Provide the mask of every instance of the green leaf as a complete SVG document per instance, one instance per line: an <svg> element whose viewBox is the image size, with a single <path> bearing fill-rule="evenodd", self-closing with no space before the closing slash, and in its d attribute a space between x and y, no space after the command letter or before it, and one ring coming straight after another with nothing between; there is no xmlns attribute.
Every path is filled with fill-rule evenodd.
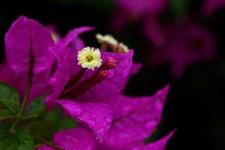
<svg viewBox="0 0 225 150"><path fill-rule="evenodd" d="M13 114L18 114L19 110L19 97L17 91L15 89L4 83L0 82L0 106L1 106L6 109L10 111Z"/></svg>
<svg viewBox="0 0 225 150"><path fill-rule="evenodd" d="M35 118L39 117L40 114L45 110L45 106L43 101L44 101L45 96L42 96L38 98L32 101L32 102L28 108L26 115L23 119Z"/></svg>
<svg viewBox="0 0 225 150"><path fill-rule="evenodd" d="M0 131L0 150L34 150L34 144L32 135L25 129L21 129L16 132L17 133L12 133L5 131Z"/></svg>
<svg viewBox="0 0 225 150"><path fill-rule="evenodd" d="M44 114L44 119L50 123L56 132L57 131L62 130L70 128L73 128L77 126L77 122L74 119L63 116L61 112L60 107L55 108L52 112L48 112Z"/></svg>
<svg viewBox="0 0 225 150"><path fill-rule="evenodd" d="M32 134L33 135L42 139L45 139L47 141L51 141L54 133L55 133L55 132L52 127L50 123L44 120L36 120L38 121L34 121L28 124L26 127ZM35 146L36 144L40 144L43 142L37 139L35 139Z"/></svg>
<svg viewBox="0 0 225 150"><path fill-rule="evenodd" d="M61 130L63 130L76 127L78 123L73 119L71 118L66 118L66 116L61 124L60 129Z"/></svg>
<svg viewBox="0 0 225 150"><path fill-rule="evenodd" d="M8 121L3 120L5 121L0 121L0 134L2 130L3 131L9 131L11 126L12 126L12 120L6 120Z"/></svg>
<svg viewBox="0 0 225 150"><path fill-rule="evenodd" d="M14 118L16 116L14 115L9 111L5 109L4 110L0 110L0 119L10 118Z"/></svg>

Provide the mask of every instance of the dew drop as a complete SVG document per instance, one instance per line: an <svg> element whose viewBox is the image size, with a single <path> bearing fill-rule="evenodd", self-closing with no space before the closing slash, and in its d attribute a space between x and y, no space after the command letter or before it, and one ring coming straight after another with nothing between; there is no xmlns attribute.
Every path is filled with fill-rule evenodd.
<svg viewBox="0 0 225 150"><path fill-rule="evenodd" d="M123 111L127 112L128 111L131 109L130 106L124 106L123 109Z"/></svg>
<svg viewBox="0 0 225 150"><path fill-rule="evenodd" d="M107 122L111 122L113 120L111 118L107 117L103 119Z"/></svg>
<svg viewBox="0 0 225 150"><path fill-rule="evenodd" d="M96 135L96 139L99 143L100 141L100 140L99 136Z"/></svg>
<svg viewBox="0 0 225 150"><path fill-rule="evenodd" d="M158 99L155 104L155 109L157 112L161 112L163 108L163 105Z"/></svg>
<svg viewBox="0 0 225 150"><path fill-rule="evenodd" d="M154 121L150 121L145 124L145 128L150 129L154 128L156 124L156 122Z"/></svg>

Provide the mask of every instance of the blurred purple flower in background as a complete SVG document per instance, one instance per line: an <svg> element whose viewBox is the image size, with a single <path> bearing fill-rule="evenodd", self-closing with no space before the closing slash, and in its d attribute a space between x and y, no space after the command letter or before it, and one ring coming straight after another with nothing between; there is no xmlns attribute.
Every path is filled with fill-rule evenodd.
<svg viewBox="0 0 225 150"><path fill-rule="evenodd" d="M131 1L115 0L118 11L114 11L116 15L112 18L112 20L110 24L113 31L118 32L124 28L129 22L128 20L135 20L140 23L137 29L140 34L140 36L146 38L149 46L151 45L151 48L146 48L150 50L148 50L149 56L147 59L146 64L154 67L163 64L169 64L170 68L170 73L171 77L176 78L181 78L187 68L192 65L209 61L216 57L216 39L214 34L203 26L194 21L194 19L189 19L185 11L180 11L182 19L168 17L163 19L163 15L166 8L168 8L174 4L178 4L172 7L181 7L179 9L184 9L188 3L179 3L175 1L170 3L170 6L167 1L161 0L156 2L151 0L147 1L142 0L140 1ZM225 0L206 0L202 10L206 13L210 14L214 9L225 4ZM179 14L179 11L174 12Z"/></svg>
<svg viewBox="0 0 225 150"><path fill-rule="evenodd" d="M110 27L115 31L120 31L130 23L134 22L138 22L143 19L147 17L156 17L164 10L167 5L168 2L165 0L156 0L158 1L150 0L115 0L116 6L117 4L117 9L114 14L114 16L111 22L110 23Z"/></svg>
<svg viewBox="0 0 225 150"><path fill-rule="evenodd" d="M211 60L216 57L216 39L214 34L201 25L200 25L192 20L176 22L171 22L166 25L162 26L156 20L149 19L149 21L146 21L144 25L144 32L148 40L154 44L155 48L150 53L148 59L148 63L152 66L156 66L162 64L168 63L171 68L170 72L172 77L178 78L182 76L186 69L190 66L194 64L200 63Z"/></svg>
<svg viewBox="0 0 225 150"><path fill-rule="evenodd" d="M216 11L220 9L225 8L225 0L204 0L204 3L201 9L201 13L205 16L207 17L210 16Z"/></svg>

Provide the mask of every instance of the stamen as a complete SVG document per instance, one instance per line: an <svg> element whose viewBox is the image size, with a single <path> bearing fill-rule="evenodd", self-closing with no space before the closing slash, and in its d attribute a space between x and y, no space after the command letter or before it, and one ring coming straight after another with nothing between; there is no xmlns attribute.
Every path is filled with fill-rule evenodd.
<svg viewBox="0 0 225 150"><path fill-rule="evenodd" d="M100 52L97 48L96 50L93 48L87 47L78 52L78 64L82 66L82 69L75 75L71 78L64 88L64 89L61 95L60 94L60 98L64 98L73 99L81 95L86 92L92 87L98 84L108 77L109 73L108 70L111 69L115 68L117 65L115 58L111 57L108 57L105 61L103 65L102 66L101 64L102 60L100 57ZM83 68L88 68L94 70L95 67L100 67L92 76L80 82L79 82L83 75L86 69Z"/></svg>
<svg viewBox="0 0 225 150"><path fill-rule="evenodd" d="M72 77L66 85L65 88L66 89L70 88L75 86L82 77L86 70L87 69L81 68L81 70Z"/></svg>
<svg viewBox="0 0 225 150"><path fill-rule="evenodd" d="M129 48L127 46L120 42L120 43L111 35L108 34L104 36L100 34L97 34L96 37L98 41L101 45L101 46L100 50L103 51L111 51L117 53L125 53L129 51Z"/></svg>
<svg viewBox="0 0 225 150"><path fill-rule="evenodd" d="M119 53L125 52L129 52L129 48L125 45L123 43L119 43L118 48L119 46Z"/></svg>
<svg viewBox="0 0 225 150"><path fill-rule="evenodd" d="M106 43L111 45L115 45L114 46L118 44L118 42L113 36L108 34L104 36L100 34L97 34L96 37L99 43L101 44Z"/></svg>
<svg viewBox="0 0 225 150"><path fill-rule="evenodd" d="M73 99L83 94L87 91L92 87L103 81L104 79L108 77L109 73L108 74L108 70L102 70L98 71L91 77L85 80L78 85L73 89L71 91L67 91L64 95L63 97L65 97L69 99Z"/></svg>
<svg viewBox="0 0 225 150"><path fill-rule="evenodd" d="M115 68L117 66L117 62L116 62L115 58L112 57L108 57L105 62L101 67L102 70L107 70Z"/></svg>
<svg viewBox="0 0 225 150"><path fill-rule="evenodd" d="M62 97L65 97L69 99L73 99L81 95L86 92L92 87L98 84L104 80L104 79L108 77L109 73L108 70L115 68L117 65L115 58L111 57L108 57L104 63L94 74L94 75L87 79L86 79L80 83L75 87L73 85L73 88L68 88L70 89L65 90Z"/></svg>
<svg viewBox="0 0 225 150"><path fill-rule="evenodd" d="M91 47L87 47L78 52L78 58L77 56L78 61L78 65L80 65L83 67L81 68L86 68L94 70L95 67L99 67L101 66L102 58L101 60L101 55L99 49L89 48Z"/></svg>

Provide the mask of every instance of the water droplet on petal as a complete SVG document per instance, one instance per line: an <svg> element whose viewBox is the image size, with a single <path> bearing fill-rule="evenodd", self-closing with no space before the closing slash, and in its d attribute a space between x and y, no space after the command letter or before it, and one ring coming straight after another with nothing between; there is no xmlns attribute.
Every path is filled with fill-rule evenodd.
<svg viewBox="0 0 225 150"><path fill-rule="evenodd" d="M145 124L145 128L150 129L155 128L156 122L154 121L150 121Z"/></svg>
<svg viewBox="0 0 225 150"><path fill-rule="evenodd" d="M96 134L96 139L99 143L100 141L100 140L98 136Z"/></svg>
<svg viewBox="0 0 225 150"><path fill-rule="evenodd" d="M163 103L159 100L158 99L155 103L155 109L157 112L161 112L163 109Z"/></svg>
<svg viewBox="0 0 225 150"><path fill-rule="evenodd" d="M129 106L124 106L123 109L123 111L127 112L128 111L129 111L131 107Z"/></svg>
<svg viewBox="0 0 225 150"><path fill-rule="evenodd" d="M112 119L108 117L107 117L103 119L107 122L112 122Z"/></svg>

